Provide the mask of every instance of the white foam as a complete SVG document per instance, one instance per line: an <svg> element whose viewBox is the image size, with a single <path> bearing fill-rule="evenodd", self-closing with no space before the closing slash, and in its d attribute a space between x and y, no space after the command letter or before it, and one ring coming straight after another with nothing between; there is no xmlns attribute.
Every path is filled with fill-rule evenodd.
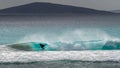
<svg viewBox="0 0 120 68"><path fill-rule="evenodd" d="M64 59L69 60L73 60L88 61L120 61L120 51L51 51L35 52L10 52L2 51L0 55L0 62L27 62L42 61L47 61L62 60L66 60Z"/></svg>

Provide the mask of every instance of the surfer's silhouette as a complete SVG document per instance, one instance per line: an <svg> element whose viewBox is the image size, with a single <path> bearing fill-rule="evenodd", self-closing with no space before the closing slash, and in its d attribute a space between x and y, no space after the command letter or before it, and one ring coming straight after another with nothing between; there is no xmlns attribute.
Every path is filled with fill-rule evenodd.
<svg viewBox="0 0 120 68"><path fill-rule="evenodd" d="M45 49L45 45L44 44L40 44L40 46L42 49L43 51Z"/></svg>

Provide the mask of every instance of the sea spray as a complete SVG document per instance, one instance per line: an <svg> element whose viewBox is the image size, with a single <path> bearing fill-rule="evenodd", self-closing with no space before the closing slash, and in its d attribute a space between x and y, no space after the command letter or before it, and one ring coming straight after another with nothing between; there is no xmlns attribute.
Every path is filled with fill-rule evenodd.
<svg viewBox="0 0 120 68"><path fill-rule="evenodd" d="M43 42L48 44L47 48L46 46L46 51L65 51L76 50L80 51L78 50L100 50L105 48L102 48L108 44L105 44L109 41L113 41L113 43L116 41L120 42L119 41L119 39L111 36L104 31L99 29L78 29L74 30L68 31L62 33L58 35L54 35L44 34L39 33L25 36L24 38L17 42L21 43L26 42L26 43L29 42Z"/></svg>

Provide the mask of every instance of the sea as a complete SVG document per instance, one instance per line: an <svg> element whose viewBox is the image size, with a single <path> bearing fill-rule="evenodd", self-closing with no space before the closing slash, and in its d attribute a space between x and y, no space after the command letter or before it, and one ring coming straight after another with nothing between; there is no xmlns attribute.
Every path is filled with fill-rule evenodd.
<svg viewBox="0 0 120 68"><path fill-rule="evenodd" d="M0 15L0 68L120 68L120 20L120 16L118 15L73 15L75 14L67 15L56 14L54 15ZM40 44L46 45L44 49L44 51L40 46Z"/></svg>

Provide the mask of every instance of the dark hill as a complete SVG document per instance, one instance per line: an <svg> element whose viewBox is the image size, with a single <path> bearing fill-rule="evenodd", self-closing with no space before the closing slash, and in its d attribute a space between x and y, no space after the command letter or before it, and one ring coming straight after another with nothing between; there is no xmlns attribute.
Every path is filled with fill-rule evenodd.
<svg viewBox="0 0 120 68"><path fill-rule="evenodd" d="M101 15L106 14L115 14L111 12L97 10L88 8L79 7L67 5L55 4L51 3L37 2L36 3L32 3L24 5L13 7L0 10L0 16L1 14L5 15L9 15L10 13L10 15L14 14L12 15L16 14L14 15L19 14L17 15L21 14L25 15L23 14L34 14L32 15L37 14L39 14L37 15L42 14L64 14L62 13L69 14L86 14L84 15L91 14L103 14Z"/></svg>

